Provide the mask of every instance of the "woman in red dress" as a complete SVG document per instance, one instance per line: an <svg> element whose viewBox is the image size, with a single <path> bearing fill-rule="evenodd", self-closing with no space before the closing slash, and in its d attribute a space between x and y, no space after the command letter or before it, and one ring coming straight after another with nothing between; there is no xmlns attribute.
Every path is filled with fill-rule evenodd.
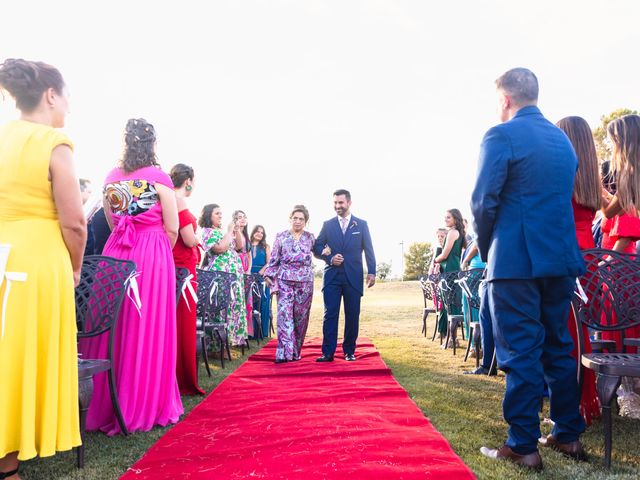
<svg viewBox="0 0 640 480"><path fill-rule="evenodd" d="M603 191L605 207L603 210L606 218L602 222L602 227L603 234L602 247L624 253L636 254L636 241L640 239L640 219L637 214L640 207L640 115L626 115L610 122L607 127L608 137L613 146L613 153L611 165L611 176L615 181L612 191ZM603 332L603 339L611 339L616 341L618 351L623 351L622 337L620 332ZM624 333L626 338L640 338L640 326L626 329ZM626 351L632 353L635 348L626 346Z"/></svg>
<svg viewBox="0 0 640 480"><path fill-rule="evenodd" d="M596 212L601 207L601 186L595 145L590 128L586 121L580 117L572 116L561 119L557 124L568 136L576 152L578 159L578 167L574 184L574 191L572 201L577 240L581 250L591 249L595 247L591 228ZM580 360L578 356L578 325L571 309L568 327L576 346L572 352L583 375L580 409L582 415L588 425L592 424L592 419L600 416L600 410L596 392L595 375L593 371L580 366ZM580 325L584 342L583 353L591 353L588 328L584 325Z"/></svg>
<svg viewBox="0 0 640 480"><path fill-rule="evenodd" d="M188 269L192 276L191 283L194 291L196 291L196 266L199 262L198 240L195 234L197 226L197 220L187 208L186 198L192 194L194 178L193 168L183 164L177 164L170 170L170 176L173 183L177 201L179 221L179 235L173 250L173 255L176 267L183 267ZM177 305L177 353L176 372L180 394L193 395L205 394L198 385L196 358L196 300L187 291L180 298Z"/></svg>

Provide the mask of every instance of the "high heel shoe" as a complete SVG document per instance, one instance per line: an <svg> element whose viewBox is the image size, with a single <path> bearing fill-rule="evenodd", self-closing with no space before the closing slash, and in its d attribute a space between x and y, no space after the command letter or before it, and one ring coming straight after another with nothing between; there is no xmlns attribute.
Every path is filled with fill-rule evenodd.
<svg viewBox="0 0 640 480"><path fill-rule="evenodd" d="M14 470L7 472L0 472L0 480L3 480L12 476L18 474L19 470L19 466L14 469Z"/></svg>

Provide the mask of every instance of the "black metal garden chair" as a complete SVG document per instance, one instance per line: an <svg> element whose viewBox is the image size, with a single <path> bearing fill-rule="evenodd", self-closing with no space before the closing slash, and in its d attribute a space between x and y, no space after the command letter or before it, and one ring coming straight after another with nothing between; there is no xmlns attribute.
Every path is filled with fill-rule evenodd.
<svg viewBox="0 0 640 480"><path fill-rule="evenodd" d="M428 279L428 278L423 277L419 280L423 295L423 299L424 303L422 319L422 328L421 332L426 338L427 334L427 322L428 316L432 313L436 314L437 319L437 311L434 304L433 299L433 293L432 286Z"/></svg>
<svg viewBox="0 0 640 480"><path fill-rule="evenodd" d="M576 318L592 330L604 332L620 332L624 342L624 330L640 325L640 264L631 256L601 249L585 250L583 254L588 272L580 278L573 305ZM598 397L601 405L605 440L604 464L608 469L611 465L612 431L611 406L623 376L640 377L640 354L630 354L622 352L604 353L581 354L581 362L584 367L594 370L597 376L596 385ZM581 353L583 344L582 329L577 328Z"/></svg>
<svg viewBox="0 0 640 480"><path fill-rule="evenodd" d="M254 337L259 345L263 337L262 330L261 305L264 288L264 278L259 273L253 273L251 274L245 274L244 278L245 292L245 297L248 302L250 297L252 304L252 319L247 318L247 322L254 322Z"/></svg>
<svg viewBox="0 0 640 480"><path fill-rule="evenodd" d="M431 274L426 278L426 283L431 291L431 297L434 307L436 319L431 341L435 341L436 336L438 331L438 319L440 315L440 311L443 307L442 296L439 288L440 278L440 274Z"/></svg>
<svg viewBox="0 0 640 480"><path fill-rule="evenodd" d="M190 272L187 268L181 267L176 267L176 309L182 295L185 299L185 302L188 295L192 295L188 291L188 287L187 282L190 282L192 277ZM207 338L203 329L198 329L196 326L196 373L198 366L198 359L201 355L208 375L211 376L208 354L207 344Z"/></svg>
<svg viewBox="0 0 640 480"><path fill-rule="evenodd" d="M462 312L462 293L458 283L459 271L440 273L440 280L438 284L440 294L441 294L445 310L447 313L447 333L445 343L445 349L448 348L450 341L453 348L453 354L456 355L457 341L457 330L459 327L462 331L462 337L464 341L464 330L463 326L464 318L463 314L457 312Z"/></svg>
<svg viewBox="0 0 640 480"><path fill-rule="evenodd" d="M227 309L231 301L231 290L233 282L237 280L235 275L220 271L196 269L198 281L197 295L198 299L196 310L196 328L215 339L220 344L220 355L221 367L224 368L224 357L225 351L230 362L231 356L227 328ZM207 348L206 342L202 339L201 348Z"/></svg>
<svg viewBox="0 0 640 480"><path fill-rule="evenodd" d="M78 359L80 425L83 444L77 450L77 463L79 468L84 467L84 436L86 416L93 392L93 375L107 371L111 400L116 418L123 434L128 434L119 403L113 363L114 337L120 309L136 267L135 262L104 256L86 256L83 261L80 282L75 291L76 319L78 334L78 339L94 337L101 335L108 335L107 359Z"/></svg>
<svg viewBox="0 0 640 480"><path fill-rule="evenodd" d="M480 307L480 300L479 289L484 272L484 268L475 268L459 272L458 283L462 289L462 293L466 299L468 307L465 313L467 317L466 322L469 326L467 348L465 354L464 361L467 361L472 344L475 351L476 367L479 367L480 358L479 354L481 341L481 332L479 320L473 320L472 310L479 311Z"/></svg>

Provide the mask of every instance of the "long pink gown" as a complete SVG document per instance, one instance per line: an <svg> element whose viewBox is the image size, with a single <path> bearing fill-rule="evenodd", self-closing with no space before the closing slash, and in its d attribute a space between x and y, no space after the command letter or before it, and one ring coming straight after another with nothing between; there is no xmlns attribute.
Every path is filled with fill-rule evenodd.
<svg viewBox="0 0 640 480"><path fill-rule="evenodd" d="M129 294L123 302L114 339L114 364L119 400L126 426L130 432L151 430L155 425L164 426L178 421L183 411L176 375L176 302L175 269L170 242L163 226L162 211L155 185L159 184L174 188L169 176L156 167L146 167L130 173L115 168L107 177L104 189L115 228L102 251L104 255L135 261L141 304L140 312ZM94 377L95 387L87 418L87 430L100 430L111 436L121 432L112 408L106 373ZM82 340L79 349L85 358L106 358L108 339L105 334L97 337Z"/></svg>

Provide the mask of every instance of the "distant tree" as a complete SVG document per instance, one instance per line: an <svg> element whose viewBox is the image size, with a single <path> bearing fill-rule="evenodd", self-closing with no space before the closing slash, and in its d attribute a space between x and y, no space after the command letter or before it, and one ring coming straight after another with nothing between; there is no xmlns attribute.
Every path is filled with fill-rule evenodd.
<svg viewBox="0 0 640 480"><path fill-rule="evenodd" d="M390 261L389 263L385 262L381 262L376 265L377 277L382 281L383 281L387 278L391 271L392 266Z"/></svg>
<svg viewBox="0 0 640 480"><path fill-rule="evenodd" d="M427 275L428 270L433 254L430 242L419 243L421 242L411 243L409 247L409 252L405 256L405 269L403 278L406 280L415 280L423 276Z"/></svg>
<svg viewBox="0 0 640 480"><path fill-rule="evenodd" d="M608 115L602 115L600 119L600 124L593 132L594 139L595 141L597 154L600 161L610 160L612 153L611 146L607 140L607 127L610 122L625 115L632 114L638 114L638 111L625 108L622 108L615 110Z"/></svg>
<svg viewBox="0 0 640 480"><path fill-rule="evenodd" d="M315 278L322 278L324 269L323 265L322 265L315 262L312 263L313 273Z"/></svg>

